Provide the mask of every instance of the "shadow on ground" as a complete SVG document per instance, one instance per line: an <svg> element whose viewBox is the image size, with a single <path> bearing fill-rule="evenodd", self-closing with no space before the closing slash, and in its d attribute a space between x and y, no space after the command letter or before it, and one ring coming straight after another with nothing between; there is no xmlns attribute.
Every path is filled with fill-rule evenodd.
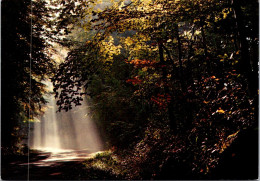
<svg viewBox="0 0 260 181"><path fill-rule="evenodd" d="M93 156L88 158L69 159L49 159L54 157L52 154L47 152L35 152L30 154L29 161L30 164L28 166L28 156L2 156L2 165L1 176L2 180L29 180L27 179L34 180L82 180L105 179L120 179L117 174L113 173L110 169L103 169L98 167L94 167L90 165L87 165L89 161L94 159ZM80 152L81 155L84 154ZM48 164L41 164L46 163Z"/></svg>

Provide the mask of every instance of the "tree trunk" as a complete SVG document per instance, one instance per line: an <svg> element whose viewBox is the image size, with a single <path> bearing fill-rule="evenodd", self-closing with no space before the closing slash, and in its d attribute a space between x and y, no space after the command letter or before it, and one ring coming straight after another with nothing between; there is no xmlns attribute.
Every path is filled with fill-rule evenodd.
<svg viewBox="0 0 260 181"><path fill-rule="evenodd" d="M182 57L182 53L181 42L179 34L178 26L177 23L175 27L176 29L176 36L178 44L178 54L179 68L180 66L179 71L180 79L181 87L182 91L185 91L185 88L183 76L183 70Z"/></svg>
<svg viewBox="0 0 260 181"><path fill-rule="evenodd" d="M207 63L209 73L211 70L211 65L210 64L208 51L207 46L206 38L204 26L202 22L201 23L201 30L203 45L205 58L205 62Z"/></svg>
<svg viewBox="0 0 260 181"><path fill-rule="evenodd" d="M241 74L242 74L247 78L248 78L249 93L252 97L253 96L257 94L258 81L257 83L257 73L254 73L251 66L250 62L250 58L249 45L247 40L246 29L245 29L243 13L241 7L240 1L238 0L231 0L231 4L233 8L234 12L234 17L236 22L236 26L238 35L239 44L239 48L241 52L241 59L239 62L239 67Z"/></svg>
<svg viewBox="0 0 260 181"><path fill-rule="evenodd" d="M171 99L171 100L168 104L168 110L169 122L171 130L176 131L176 122L174 116L173 104L173 100ZM166 85L167 81L167 74L166 67L164 67L162 68L163 74L163 81L165 85L164 84L164 88L165 94L169 94L171 97L172 98L172 94L169 89L168 85ZM162 65L165 65L166 62L164 61L163 52L163 46L162 42L159 41L158 44L159 48L159 52L160 62Z"/></svg>

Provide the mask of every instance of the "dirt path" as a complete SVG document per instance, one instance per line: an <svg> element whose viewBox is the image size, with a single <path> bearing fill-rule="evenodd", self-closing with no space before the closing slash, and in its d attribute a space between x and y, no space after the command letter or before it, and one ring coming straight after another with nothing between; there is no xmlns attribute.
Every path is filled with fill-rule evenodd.
<svg viewBox="0 0 260 181"><path fill-rule="evenodd" d="M28 167L28 157L22 156L24 157L2 157L2 167L1 174L2 180L28 180L28 175L30 180L77 180L110 179L117 179L113 174L100 170L93 168L86 168L83 163L87 158L84 158L85 155L82 153L78 153L83 157L75 158L62 158L62 155L54 155L50 153L40 152L34 154L30 154L30 162Z"/></svg>

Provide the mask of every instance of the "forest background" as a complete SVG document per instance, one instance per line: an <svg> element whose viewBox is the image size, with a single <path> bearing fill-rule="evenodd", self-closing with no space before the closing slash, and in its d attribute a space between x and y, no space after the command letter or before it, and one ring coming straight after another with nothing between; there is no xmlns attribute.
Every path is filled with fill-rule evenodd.
<svg viewBox="0 0 260 181"><path fill-rule="evenodd" d="M2 17L1 36L2 47L1 54L1 117L2 156L25 154L26 147L20 143L28 134L28 123L45 111L41 108L47 103L43 95L47 92L43 80L51 79L54 85L54 92L60 111L69 111L82 103L84 95L91 106L93 116L105 140L107 149L119 158L118 165L123 171L121 176L125 179L188 179L192 178L237 179L258 178L258 75L259 5L257 0L228 0L224 1L214 0L153 0L110 1L64 0L58 1L30 0L3 0L1 4ZM57 62L63 55L58 48L66 49L67 53L65 61Z"/></svg>

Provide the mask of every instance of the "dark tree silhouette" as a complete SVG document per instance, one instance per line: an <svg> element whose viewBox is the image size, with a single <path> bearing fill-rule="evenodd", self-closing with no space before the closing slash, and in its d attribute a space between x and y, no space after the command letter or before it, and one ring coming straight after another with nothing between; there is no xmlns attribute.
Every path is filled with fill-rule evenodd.
<svg viewBox="0 0 260 181"><path fill-rule="evenodd" d="M31 119L38 114L41 104L46 103L43 97L44 89L44 85L41 81L51 74L55 64L50 60L47 48L48 45L45 40L46 38L46 32L43 28L43 24L47 24L46 15L47 10L45 6L45 2L40 0L31 2L30 0L21 1L19 0L4 0L1 4L2 12L1 21L2 25L1 34L2 32L1 40L2 44L1 67L1 78L2 88L1 92L2 104L1 108L2 116L2 147L15 147L18 140L20 142L22 137L21 132L25 137L28 130L24 129L27 127L28 120Z"/></svg>

